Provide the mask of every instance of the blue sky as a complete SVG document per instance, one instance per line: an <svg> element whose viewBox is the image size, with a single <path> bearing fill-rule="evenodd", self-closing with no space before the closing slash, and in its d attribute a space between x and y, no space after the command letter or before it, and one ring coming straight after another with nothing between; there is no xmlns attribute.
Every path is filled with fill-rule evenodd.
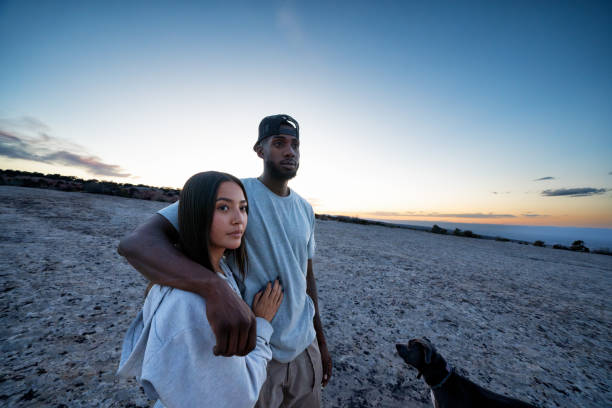
<svg viewBox="0 0 612 408"><path fill-rule="evenodd" d="M0 1L0 47L3 57L0 79L0 168L15 168L156 185L181 186L193 172L211 169L224 170L243 177L259 175L262 163L251 150L258 122L265 115L283 112L298 118L302 129L302 163L298 177L290 184L321 212L413 219L451 219L475 222L612 227L612 74L612 7L609 2L516 1L474 2L129 2L56 2Z"/></svg>

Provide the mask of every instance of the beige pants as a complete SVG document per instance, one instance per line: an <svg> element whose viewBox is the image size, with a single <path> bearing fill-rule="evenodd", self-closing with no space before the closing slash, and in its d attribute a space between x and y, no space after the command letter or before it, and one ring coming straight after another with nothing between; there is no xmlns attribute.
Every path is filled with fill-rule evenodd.
<svg viewBox="0 0 612 408"><path fill-rule="evenodd" d="M289 363L281 363L275 360L269 362L267 368L267 378L260 392L258 401L254 407L259 408L320 408L321 394L322 366L320 353L316 339L302 353Z"/></svg>

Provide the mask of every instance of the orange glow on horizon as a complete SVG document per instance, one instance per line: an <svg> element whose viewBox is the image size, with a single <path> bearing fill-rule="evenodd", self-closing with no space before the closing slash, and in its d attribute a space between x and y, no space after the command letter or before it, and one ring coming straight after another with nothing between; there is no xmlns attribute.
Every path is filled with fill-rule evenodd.
<svg viewBox="0 0 612 408"><path fill-rule="evenodd" d="M528 217L524 216L492 218L448 217L420 216L384 216L369 212L323 212L330 215L341 215L360 218L374 219L393 223L397 221L408 222L412 221L437 223L444 223L485 224L510 225L533 226L549 226L572 227L599 228L612 228L612 217L608 214L600 214L578 215L571 216L567 215L552 216Z"/></svg>

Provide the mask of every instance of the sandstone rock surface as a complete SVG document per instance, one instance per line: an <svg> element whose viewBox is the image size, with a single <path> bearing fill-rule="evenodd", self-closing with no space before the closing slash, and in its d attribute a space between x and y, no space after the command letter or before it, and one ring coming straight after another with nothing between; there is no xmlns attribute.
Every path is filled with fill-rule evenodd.
<svg viewBox="0 0 612 408"><path fill-rule="evenodd" d="M333 378L323 394L324 407L430 407L427 387L397 355L393 344L415 337L428 336L451 364L474 381L497 392L531 401L543 407L612 407L612 337L612 257L427 233L416 231L317 220L317 250L315 264L322 317L334 363ZM2 186L0 190L0 339L0 406L106 407L142 407L150 405L137 383L115 377L123 334L141 306L146 281L115 252L119 238L166 204L107 196Z"/></svg>

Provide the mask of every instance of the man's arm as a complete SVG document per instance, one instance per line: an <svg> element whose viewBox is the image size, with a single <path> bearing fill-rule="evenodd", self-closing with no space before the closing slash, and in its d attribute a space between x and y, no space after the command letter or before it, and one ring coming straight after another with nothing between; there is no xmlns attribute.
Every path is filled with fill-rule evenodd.
<svg viewBox="0 0 612 408"><path fill-rule="evenodd" d="M327 347L325 336L323 331L318 306L318 299L315 279L311 260L309 258L307 268L307 293L312 299L315 309L315 313L313 321L321 356L323 372L322 386L325 387L330 379L332 372L332 359Z"/></svg>
<svg viewBox="0 0 612 408"><path fill-rule="evenodd" d="M152 282L196 293L205 299L207 317L215 335L217 343L214 349L215 354L226 356L238 355L243 356L249 353L256 345L256 323L254 315L248 305L220 278L216 274L191 260L174 247L173 243L178 241L178 233L169 221L159 214L155 214L119 242L118 253L126 258L133 267Z"/></svg>

